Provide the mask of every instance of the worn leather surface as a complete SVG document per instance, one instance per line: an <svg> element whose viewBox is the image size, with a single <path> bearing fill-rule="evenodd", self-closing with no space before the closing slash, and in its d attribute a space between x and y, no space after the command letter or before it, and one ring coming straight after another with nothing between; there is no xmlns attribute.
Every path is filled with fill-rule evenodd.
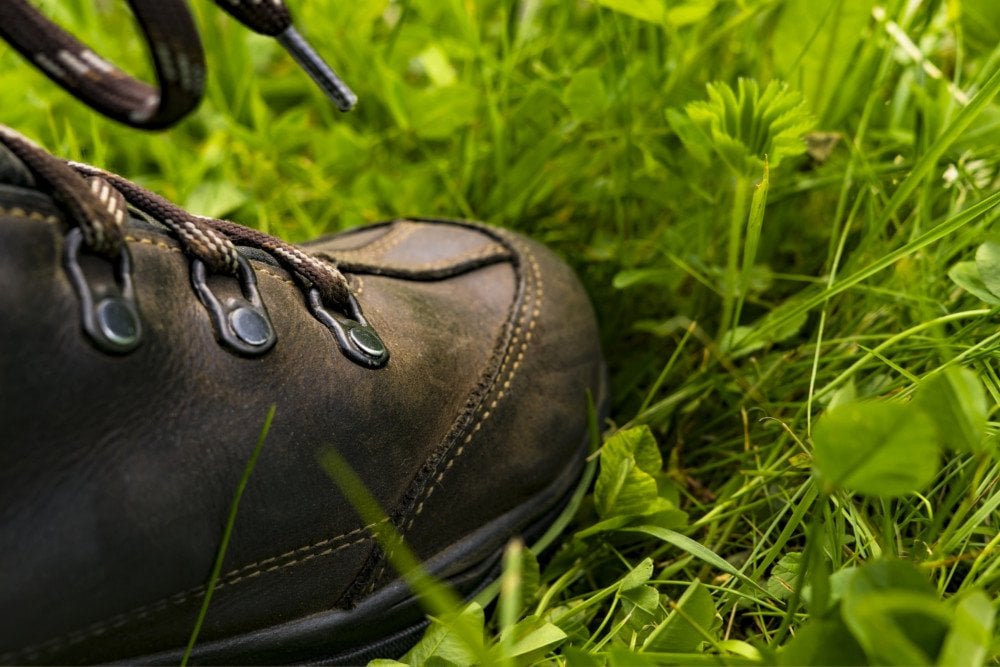
<svg viewBox="0 0 1000 667"><path fill-rule="evenodd" d="M320 453L333 447L348 461L421 558L430 557L505 512L529 502L575 459L586 432L586 392L597 392L601 365L592 307L568 268L544 248L518 235L467 223L400 220L311 243L307 249L337 258L371 324L392 352L386 369L367 370L343 357L331 334L307 310L301 289L284 271L264 261L251 261L279 339L273 350L260 358L244 358L221 347L190 284L189 263L172 238L149 227L132 226L128 240L145 334L139 349L121 357L98 351L81 332L78 299L66 276L61 257L67 224L54 202L27 189L0 187L0 663L73 663L125 659L184 646L200 605L235 488L272 403L277 414L241 504L232 540L201 638L206 641L251 632L332 609L350 608L395 577L365 526L318 463ZM227 278L211 278L218 290L236 289Z"/></svg>

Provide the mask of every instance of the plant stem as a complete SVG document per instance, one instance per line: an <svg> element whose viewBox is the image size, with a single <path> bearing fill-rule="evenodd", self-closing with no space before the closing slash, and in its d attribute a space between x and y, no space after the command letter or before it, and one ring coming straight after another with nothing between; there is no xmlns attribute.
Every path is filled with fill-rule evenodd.
<svg viewBox="0 0 1000 667"><path fill-rule="evenodd" d="M733 322L736 298L739 291L740 277L739 261L743 227L745 222L753 187L751 179L744 175L738 173L735 177L727 247L726 268L723 283L723 299L722 318L717 340L721 342L725 340L724 336L738 323Z"/></svg>
<svg viewBox="0 0 1000 667"><path fill-rule="evenodd" d="M822 508L816 508L814 503L816 496L812 496L810 503L812 512L807 529L806 541L800 563L800 567L796 577L792 592L789 598L786 613L778 630L772 640L771 646L780 646L789 632L792 623L800 605L803 589L807 580L807 575L813 566L813 561L822 557L821 548L819 544L822 522ZM822 503L826 502L825 492L822 496Z"/></svg>

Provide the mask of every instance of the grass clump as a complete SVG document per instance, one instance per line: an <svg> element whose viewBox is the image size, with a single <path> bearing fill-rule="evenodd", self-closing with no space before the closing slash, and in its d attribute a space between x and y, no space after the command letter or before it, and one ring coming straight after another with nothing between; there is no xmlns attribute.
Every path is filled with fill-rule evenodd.
<svg viewBox="0 0 1000 667"><path fill-rule="evenodd" d="M437 624L410 658L458 663L486 655L495 662L581 664L997 664L1000 659L996 614L1000 589L1000 472L997 439L1000 253L993 226L1000 212L1000 18L993 0L870 3L859 0L596 0L592 2L520 1L359 0L292 4L300 23L362 97L357 113L339 116L274 45L213 12L200 16L210 63L208 99L199 112L169 134L144 135L97 118L25 66L8 50L0 51L0 93L6 122L64 155L120 171L203 215L226 215L295 241L382 218L419 213L474 217L523 231L555 247L583 276L599 312L615 401L595 489L549 564L539 571L528 550L509 554L505 597L492 616L473 606L467 613L485 641L471 653ZM114 6L60 2L58 18L94 43L112 44L114 58L141 61L135 40L107 39L124 21Z"/></svg>

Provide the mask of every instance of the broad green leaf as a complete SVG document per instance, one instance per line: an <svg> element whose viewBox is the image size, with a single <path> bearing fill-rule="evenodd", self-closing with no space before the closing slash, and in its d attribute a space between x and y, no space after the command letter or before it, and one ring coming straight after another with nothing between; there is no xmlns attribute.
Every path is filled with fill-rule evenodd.
<svg viewBox="0 0 1000 667"><path fill-rule="evenodd" d="M987 664L995 629L996 611L989 597L980 590L974 590L956 599L954 613L954 618L936 663L942 667L953 665L963 665L969 667L976 667Z"/></svg>
<svg viewBox="0 0 1000 667"><path fill-rule="evenodd" d="M930 665L940 650L948 626L944 604L940 601L911 591L891 590L871 593L858 600L851 598L844 600L843 619L865 651L871 664Z"/></svg>
<svg viewBox="0 0 1000 667"><path fill-rule="evenodd" d="M1000 243L993 241L987 241L977 248L975 261L981 281L987 290L996 297L1000 297Z"/></svg>
<svg viewBox="0 0 1000 667"><path fill-rule="evenodd" d="M636 607L650 614L655 613L659 609L661 597L657 589L652 586L646 585L643 585L620 591L620 596L623 600L627 600L632 607Z"/></svg>
<svg viewBox="0 0 1000 667"><path fill-rule="evenodd" d="M655 440L646 426L621 431L610 437L601 449L600 462L600 471L595 487L594 496L596 509L602 517L607 518L617 515L641 515L652 511L668 509L658 502L658 486L654 476L662 470L662 458Z"/></svg>
<svg viewBox="0 0 1000 667"><path fill-rule="evenodd" d="M812 617L817 618L839 605L850 582L861 568L855 567L846 567L830 574L829 567L824 559L822 567L826 572L827 580L824 585L825 589L826 605L822 607L818 605L821 600L813 600L812 584L803 590L803 599L807 604ZM809 577L811 581L815 573L810 572Z"/></svg>
<svg viewBox="0 0 1000 667"><path fill-rule="evenodd" d="M953 282L989 305L1000 305L1000 296L994 295L986 286L980 276L976 262L972 261L957 262L948 272L948 276Z"/></svg>
<svg viewBox="0 0 1000 667"><path fill-rule="evenodd" d="M672 530L685 527L688 523L688 514L684 511L671 508L664 510L651 513L642 517L643 522ZM661 483L659 492L660 494L660 500L663 500L663 487Z"/></svg>
<svg viewBox="0 0 1000 667"><path fill-rule="evenodd" d="M861 493L881 497L894 497L917 491L929 483L938 470L939 449L935 423L924 412L907 405L871 402L842 405L823 414L815 426L813 434L815 469L821 478L834 486Z"/></svg>
<svg viewBox="0 0 1000 667"><path fill-rule="evenodd" d="M887 558L868 563L861 567L838 571L849 573L844 579L841 594L841 599L873 591L905 590L936 599L936 592L924 574L908 561Z"/></svg>
<svg viewBox="0 0 1000 667"><path fill-rule="evenodd" d="M567 645L562 653L566 660L566 664L576 667L604 667L608 664L602 655L591 650L584 650L571 645Z"/></svg>
<svg viewBox="0 0 1000 667"><path fill-rule="evenodd" d="M855 402L857 399L857 389L852 376L830 396L827 408L831 410L843 405Z"/></svg>
<svg viewBox="0 0 1000 667"><path fill-rule="evenodd" d="M545 623L532 630L532 632L521 638L515 644L512 656L530 660L529 654L539 651L547 652L555 647L567 638L566 633L552 623Z"/></svg>
<svg viewBox="0 0 1000 667"><path fill-rule="evenodd" d="M656 474L662 471L663 465L662 457L657 443L650 429L644 426L634 428L619 432L623 440L627 439L631 441L625 446L628 451L634 452L634 457L640 469L650 474Z"/></svg>
<svg viewBox="0 0 1000 667"><path fill-rule="evenodd" d="M985 444L988 406L984 388L976 374L967 369L951 367L920 384L913 402L937 423L940 438L948 445L960 451L984 452Z"/></svg>
<svg viewBox="0 0 1000 667"><path fill-rule="evenodd" d="M793 83L803 92L816 114L822 118L834 96L844 94L841 82L854 63L852 56L865 34L865 29L871 18L871 0L787 0L783 5L773 36L773 52L775 67L782 78Z"/></svg>
<svg viewBox="0 0 1000 667"><path fill-rule="evenodd" d="M775 599L784 600L793 592L798 574L801 567L802 557L802 552L789 552L784 555L774 566L766 585L767 590Z"/></svg>
<svg viewBox="0 0 1000 667"><path fill-rule="evenodd" d="M686 590L665 620L652 631L643 643L641 650L655 652L695 652L706 640L705 636L715 636L716 611L713 599L707 589L696 579Z"/></svg>
<svg viewBox="0 0 1000 667"><path fill-rule="evenodd" d="M619 604L613 620L614 627L619 629L613 635L614 643L635 646L640 645L651 632L667 618L670 600L666 595L662 595L652 586L646 585L619 593Z"/></svg>
<svg viewBox="0 0 1000 667"><path fill-rule="evenodd" d="M831 574L828 581L829 587L829 596L827 609L838 606L844 598L844 593L851 582L861 569L860 567L846 567ZM824 609L817 609L813 613L817 614L827 611ZM803 595L810 592L804 591Z"/></svg>
<svg viewBox="0 0 1000 667"><path fill-rule="evenodd" d="M574 118L578 120L589 120L599 117L606 111L608 103L608 96L599 69L588 67L575 72L566 88L564 95L564 101Z"/></svg>
<svg viewBox="0 0 1000 667"><path fill-rule="evenodd" d="M503 652L499 650L506 644L504 636L494 648L493 658L499 663L516 658L519 664L528 664L542 658L547 653L553 650L566 640L568 636L564 631L554 624L536 616L527 616L507 631L512 635L513 641L509 652Z"/></svg>
<svg viewBox="0 0 1000 667"><path fill-rule="evenodd" d="M651 577L653 573L653 562L651 558L646 558L621 579L619 583L619 590L626 591L644 585Z"/></svg>
<svg viewBox="0 0 1000 667"><path fill-rule="evenodd" d="M842 618L866 653L870 661L876 664L930 664L939 653L952 615L928 581L912 564L898 560L881 560L866 565L858 570L847 584L841 605Z"/></svg>
<svg viewBox="0 0 1000 667"><path fill-rule="evenodd" d="M861 665L868 664L863 650L838 614L830 617L810 620L796 632L795 637L782 648L778 655L779 659L778 664L786 667L817 666Z"/></svg>
<svg viewBox="0 0 1000 667"><path fill-rule="evenodd" d="M717 642L718 647L722 650L749 660L754 664L760 664L765 660L761 650L745 641L733 639L727 640L722 640Z"/></svg>
<svg viewBox="0 0 1000 667"><path fill-rule="evenodd" d="M656 481L652 476L638 468L633 458L615 458L607 466L602 462L601 472L595 487L595 505L600 515L606 517L618 515L630 516L643 514L656 499Z"/></svg>
<svg viewBox="0 0 1000 667"><path fill-rule="evenodd" d="M667 0L591 0L596 4L644 21L661 24L665 21L667 13Z"/></svg>
<svg viewBox="0 0 1000 667"><path fill-rule="evenodd" d="M461 634L455 631L452 624L465 623L475 629L478 636L482 637L485 620L483 609L479 604L472 602L457 616L440 620L432 618L432 623L422 639L401 660L408 665L422 665L434 660L457 665L466 665L475 663L482 652L482 647L470 647L462 639Z"/></svg>

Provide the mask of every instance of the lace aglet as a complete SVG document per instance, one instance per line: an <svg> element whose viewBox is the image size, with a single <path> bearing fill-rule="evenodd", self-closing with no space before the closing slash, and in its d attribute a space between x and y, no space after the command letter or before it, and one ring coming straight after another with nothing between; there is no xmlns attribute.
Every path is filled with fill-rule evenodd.
<svg viewBox="0 0 1000 667"><path fill-rule="evenodd" d="M289 26L286 30L276 36L277 40L289 53L336 105L340 111L345 112L351 110L357 102L357 96L341 79L294 27Z"/></svg>

